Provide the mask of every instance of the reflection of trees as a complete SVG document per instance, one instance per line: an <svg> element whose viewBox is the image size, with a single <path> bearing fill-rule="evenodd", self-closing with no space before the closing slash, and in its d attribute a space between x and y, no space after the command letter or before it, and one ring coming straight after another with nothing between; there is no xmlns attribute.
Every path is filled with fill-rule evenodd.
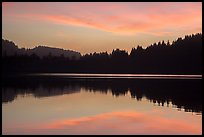
<svg viewBox="0 0 204 137"><path fill-rule="evenodd" d="M35 77L31 78L11 79L3 81L2 94L2 102L6 102L11 101L19 94L32 93L36 97L53 96L58 95L67 94L80 91L80 88L85 89L85 91L106 93L110 90L114 96L122 96L126 94L130 90L131 97L140 100L145 96L151 102L155 103L162 106L166 103L168 107L170 101L179 108L184 107L185 111L202 111L202 98L201 93L202 89L201 84L201 80L151 80L143 79L139 80L133 79L74 79L52 78L36 78Z"/></svg>
<svg viewBox="0 0 204 137"><path fill-rule="evenodd" d="M80 91L80 88L76 85L66 85L66 83L65 81L61 83L60 80L56 82L57 81L54 81L46 79L44 82L45 78L42 82L40 79L34 79L36 78L30 79L25 79L24 78L20 80L15 79L11 81L9 79L9 84L7 83L3 84L2 91L2 102L10 102L14 100L17 96L19 94L23 95L26 94L32 94L36 97L41 97L54 96L58 95L75 93Z"/></svg>

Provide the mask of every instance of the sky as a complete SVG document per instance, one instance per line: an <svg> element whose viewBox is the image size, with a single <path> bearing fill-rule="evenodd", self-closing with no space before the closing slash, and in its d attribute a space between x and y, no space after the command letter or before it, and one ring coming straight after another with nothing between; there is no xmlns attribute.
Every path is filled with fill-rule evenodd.
<svg viewBox="0 0 204 137"><path fill-rule="evenodd" d="M64 2L2 2L2 38L14 41L19 47L32 48L39 45L74 50L83 54L97 52L103 52L107 51L109 54L115 48L123 49L130 52L133 47L137 47L139 45L145 48L151 44L164 40L166 43L169 39L171 42L179 37L183 37L187 35L198 33L202 33L202 2Z"/></svg>

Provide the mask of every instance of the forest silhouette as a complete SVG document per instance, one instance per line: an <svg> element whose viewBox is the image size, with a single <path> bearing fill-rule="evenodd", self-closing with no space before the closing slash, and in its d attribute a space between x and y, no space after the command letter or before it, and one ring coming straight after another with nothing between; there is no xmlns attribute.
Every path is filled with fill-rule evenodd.
<svg viewBox="0 0 204 137"><path fill-rule="evenodd" d="M202 74L202 33L196 33L198 34L187 35L183 38L179 38L171 43L171 45L169 41L166 43L162 41L152 44L145 49L140 46L131 49L130 55L126 50L115 49L109 54L106 52L96 53L96 52L84 55L79 57L79 59L66 57L62 54L59 56L54 56L51 54L41 57L38 56L34 53L30 55L26 54L22 54L8 55L5 51L2 54L2 71L3 75L9 75L24 73L34 73L53 72L76 73L128 73L132 74L136 73L139 74L143 73L150 74ZM2 40L2 45L6 43L6 40Z"/></svg>

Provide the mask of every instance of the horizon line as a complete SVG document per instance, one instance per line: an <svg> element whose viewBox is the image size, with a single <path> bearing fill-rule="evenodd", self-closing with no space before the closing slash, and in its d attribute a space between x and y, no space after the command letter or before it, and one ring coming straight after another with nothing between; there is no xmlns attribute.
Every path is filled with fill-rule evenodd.
<svg viewBox="0 0 204 137"><path fill-rule="evenodd" d="M111 54L113 50L119 49L121 50L125 50L128 54L129 55L131 51L129 51L126 49L121 49L117 47L112 49L112 51L110 53L107 51L94 52L82 53L79 51L73 49L69 49L65 48L67 49L60 47L56 47L44 44L40 44L36 46L30 48L22 47L21 47L13 41L8 39L3 38L3 37L2 35L2 40L6 40L10 42L13 42L19 49L23 49L23 48L27 50L33 49L37 47L41 47L40 46L42 47L55 48L59 49L72 51L77 52L81 54L81 56L83 56L87 54L101 53L105 53L108 52L106 53ZM171 44L179 38L182 38L182 40L186 37L184 36L189 36L201 34L202 36L202 32L196 32L198 33L187 34L182 37L176 37L178 38L171 41L169 40L166 41L162 40L155 42L154 42L146 47L142 46L143 45L138 45L131 48L131 49L135 48L139 46L143 48L144 49L148 48L149 47L153 44L156 43L156 44L163 41L166 43L169 41L170 45Z"/></svg>

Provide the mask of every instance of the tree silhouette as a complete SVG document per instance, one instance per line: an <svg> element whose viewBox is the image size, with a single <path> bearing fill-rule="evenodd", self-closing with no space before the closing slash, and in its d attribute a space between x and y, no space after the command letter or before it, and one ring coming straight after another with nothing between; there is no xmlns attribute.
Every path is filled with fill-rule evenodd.
<svg viewBox="0 0 204 137"><path fill-rule="evenodd" d="M152 44L145 49L141 46L133 47L129 55L126 50L115 49L109 54L106 52L85 54L79 58L73 57L70 58L62 54L55 56L50 52L47 56L39 57L35 54L26 54L30 51L22 48L19 53L18 48L13 42L6 40L2 40L2 71L4 75L8 74L38 72L61 72L88 73L148 73L152 74L156 73L161 74L202 74L201 67L202 69L202 34L198 32L197 34L187 35L183 38L185 39L179 38L171 43L168 40L167 43L161 41ZM45 50L50 48L44 47L39 47L38 50L41 49ZM10 50L13 52L8 52L5 48ZM54 48L54 51L58 51L58 50ZM65 51L61 49L59 50L65 52Z"/></svg>

